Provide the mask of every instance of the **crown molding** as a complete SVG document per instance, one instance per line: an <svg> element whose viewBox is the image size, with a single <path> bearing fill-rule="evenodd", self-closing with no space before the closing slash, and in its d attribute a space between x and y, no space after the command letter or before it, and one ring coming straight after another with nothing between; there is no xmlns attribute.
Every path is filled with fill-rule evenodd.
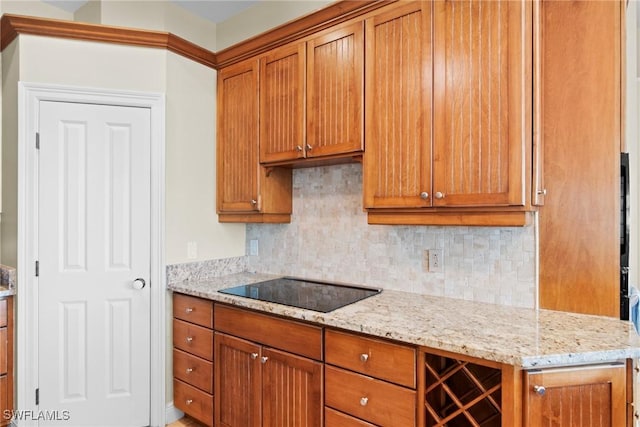
<svg viewBox="0 0 640 427"><path fill-rule="evenodd" d="M216 68L216 55L212 52L173 34L165 32L135 29L52 19L31 17L8 14L4 14L0 20L0 51L4 50L18 35L23 34L112 43L127 45L159 48L163 48L209 67Z"/></svg>

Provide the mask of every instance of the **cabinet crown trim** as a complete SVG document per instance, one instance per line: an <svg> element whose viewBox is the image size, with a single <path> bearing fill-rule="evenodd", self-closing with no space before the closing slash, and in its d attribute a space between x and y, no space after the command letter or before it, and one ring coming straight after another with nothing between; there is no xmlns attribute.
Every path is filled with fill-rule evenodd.
<svg viewBox="0 0 640 427"><path fill-rule="evenodd" d="M166 32L85 23L45 18L39 18L9 14L4 14L0 22L0 51L4 50L18 35L24 34L72 39L88 41L95 41L144 47L163 48L211 68L216 68L216 54L176 35Z"/></svg>

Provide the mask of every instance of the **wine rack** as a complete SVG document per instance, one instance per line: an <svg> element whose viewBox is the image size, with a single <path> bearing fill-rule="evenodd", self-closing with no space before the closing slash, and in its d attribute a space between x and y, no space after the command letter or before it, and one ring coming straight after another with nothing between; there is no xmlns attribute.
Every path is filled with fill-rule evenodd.
<svg viewBox="0 0 640 427"><path fill-rule="evenodd" d="M446 357L429 354L424 354L424 372L426 376L425 395L425 418L427 427L500 427L502 419L501 403L502 389L502 370L469 362Z"/></svg>

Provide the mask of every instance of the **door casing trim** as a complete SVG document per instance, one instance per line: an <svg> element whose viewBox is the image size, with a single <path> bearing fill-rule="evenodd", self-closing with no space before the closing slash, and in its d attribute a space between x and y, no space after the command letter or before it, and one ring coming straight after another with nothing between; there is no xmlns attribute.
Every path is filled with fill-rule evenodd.
<svg viewBox="0 0 640 427"><path fill-rule="evenodd" d="M38 415L39 408L35 404L35 390L38 386L38 337L37 333L38 317L38 281L33 268L38 252L38 196L37 187L38 159L35 147L35 134L38 128L40 101L51 101L149 108L151 113L151 244L150 248L151 262L150 280L151 286L150 375L150 425L160 427L165 425L166 407L165 398L166 354L166 268L164 255L165 193L165 95L160 93L121 91L107 89L19 82L18 87L18 211L17 238L18 244L17 265L16 362L16 409ZM21 420L20 426L38 425L36 420ZM56 408L43 408L51 411Z"/></svg>

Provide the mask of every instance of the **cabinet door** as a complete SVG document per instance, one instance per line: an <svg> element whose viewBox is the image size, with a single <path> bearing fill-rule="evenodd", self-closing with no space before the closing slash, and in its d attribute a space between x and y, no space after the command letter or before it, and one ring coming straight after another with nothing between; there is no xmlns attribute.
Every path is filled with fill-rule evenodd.
<svg viewBox="0 0 640 427"><path fill-rule="evenodd" d="M222 334L215 333L215 391L214 395L215 405L215 427L258 427L262 425L261 416L262 382L261 377L260 346L248 341Z"/></svg>
<svg viewBox="0 0 640 427"><path fill-rule="evenodd" d="M624 364L607 366L583 367L571 369L545 370L527 373L525 379L525 427L553 426L564 427L620 427L626 425L626 369Z"/></svg>
<svg viewBox="0 0 640 427"><path fill-rule="evenodd" d="M363 90L364 58L364 21L353 24L312 39L307 44L307 134L306 157L327 156L363 150Z"/></svg>
<svg viewBox="0 0 640 427"><path fill-rule="evenodd" d="M305 43L295 43L277 49L261 58L260 63L260 162L279 162L304 157L305 135L304 119L305 79Z"/></svg>
<svg viewBox="0 0 640 427"><path fill-rule="evenodd" d="M365 88L366 140L367 145L364 160L363 187L365 208L430 207L431 177L431 96L432 73L431 52L431 4L424 2L411 2L366 20L366 84Z"/></svg>
<svg viewBox="0 0 640 427"><path fill-rule="evenodd" d="M438 1L434 3L434 116L433 177L434 206L491 206L524 205L525 148L531 136L526 131L525 117L531 110L530 102L531 84L531 72L524 67L531 64L531 2L520 1L495 1L474 0L465 2L451 1Z"/></svg>
<svg viewBox="0 0 640 427"><path fill-rule="evenodd" d="M251 60L225 68L218 73L217 118L218 123L217 142L217 203L219 212L256 212L259 208L259 200L258 175L259 171L258 154L258 61Z"/></svg>
<svg viewBox="0 0 640 427"><path fill-rule="evenodd" d="M263 367L263 427L319 427L323 425L323 406L322 387L323 383L322 368L322 363L273 349L265 348L262 353L264 362Z"/></svg>

